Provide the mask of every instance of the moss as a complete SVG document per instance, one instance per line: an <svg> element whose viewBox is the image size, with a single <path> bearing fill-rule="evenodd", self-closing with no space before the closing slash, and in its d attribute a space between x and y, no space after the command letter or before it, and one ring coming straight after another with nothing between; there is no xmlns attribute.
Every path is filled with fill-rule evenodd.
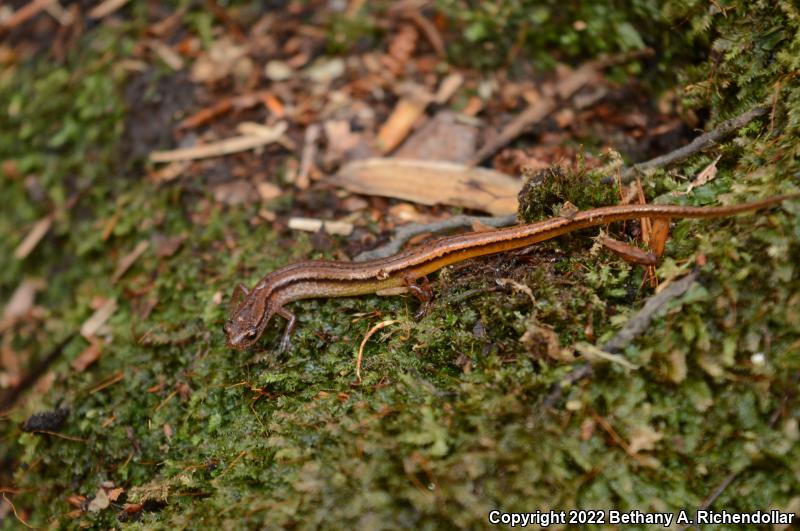
<svg viewBox="0 0 800 531"><path fill-rule="evenodd" d="M641 284L642 272L606 254L592 254L591 232L544 244L531 252L484 259L440 272L433 309L419 320L413 299L369 297L299 302L293 306L301 321L290 354L272 353L279 331L272 327L257 350L243 353L227 350L220 329L226 310L214 297L311 251L305 238L283 251L273 230L249 223L255 208L225 209L199 191L145 183L135 161L119 161L124 120L131 120L119 90L126 81L113 67L128 54L137 24L89 29L79 53L60 68L41 59L0 77L0 98L13 112L0 115L0 159L15 164L19 175L0 179L0 194L16 206L0 215L0 293L5 301L24 276L40 276L49 283L36 301L45 311L34 326L16 328L9 347L39 358L92 313L96 297L117 297L119 308L109 323L112 339L97 364L80 373L68 365L88 344L75 338L53 368L56 378L45 396L32 396L5 420L0 448L3 484L19 489L12 501L33 525L109 527L154 528L211 526L230 527L482 527L490 509L526 511L583 507L673 511L696 508L732 472L740 473L714 505L738 512L789 506L795 498L799 472L796 392L800 338L796 308L800 305L800 208L793 202L759 215L706 222L678 221L658 275L662 282L696 265L702 270L699 284L673 303L624 354L640 369L628 370L615 364L596 365L594 379L565 389L563 403L548 409L543 400L574 364L530 347L521 339L534 325L551 330L561 348L580 340L600 343L616 331L649 292ZM706 28L709 43L723 37L746 48L692 68L684 79L716 71L707 99L687 102L707 106L714 121L768 94L781 81L774 120L757 123L727 145L717 179L686 198L666 197L669 201L705 204L791 189L796 178L797 91L791 74L794 32L741 34L748 17L758 15L757 27L794 20L789 4L759 4L714 15L705 4L687 2L662 15L685 18L687 27ZM614 201L587 173L565 174L554 169L525 212L530 219L554 214L553 206L568 200L583 208ZM69 517L68 495L92 496L106 480L124 487L127 504L142 504L142 511L122 512L122 498L106 510ZM13 250L31 225L81 189L79 207L57 215L51 232L25 261L13 259ZM171 257L147 251L117 283L109 280L120 257L155 234L188 236ZM712 159L702 154L676 168L655 173L645 187L649 196L670 192ZM60 435L22 432L21 423L36 412L69 409ZM771 38L774 58L750 88L741 54ZM362 384L355 383L355 353L370 326L388 317L398 321L366 342ZM534 296L496 284L507 278L531 287ZM36 176L45 198L33 197L27 176ZM195 33L211 24L195 13ZM150 299L156 303L146 318L140 310ZM624 12L607 20L630 19Z"/></svg>

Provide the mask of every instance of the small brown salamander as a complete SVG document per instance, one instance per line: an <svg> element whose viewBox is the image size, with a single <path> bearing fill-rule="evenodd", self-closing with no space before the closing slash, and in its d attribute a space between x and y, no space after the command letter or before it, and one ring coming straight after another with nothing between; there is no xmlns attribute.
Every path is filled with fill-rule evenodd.
<svg viewBox="0 0 800 531"><path fill-rule="evenodd" d="M362 262L314 260L297 262L278 269L266 275L250 290L239 284L233 294L230 316L224 326L228 346L238 349L248 348L257 341L275 314L285 318L288 322L280 347L285 348L296 323L296 316L286 309L287 304L300 299L351 296L371 293L390 294L410 290L420 290L415 281L445 266L472 258L521 248L584 228L639 218L669 219L674 218L718 218L757 210L800 197L799 193L772 197L739 205L716 207L691 207L647 204L611 206L582 211L570 217L557 217L530 224L520 225L491 231L468 233L442 238L385 258Z"/></svg>

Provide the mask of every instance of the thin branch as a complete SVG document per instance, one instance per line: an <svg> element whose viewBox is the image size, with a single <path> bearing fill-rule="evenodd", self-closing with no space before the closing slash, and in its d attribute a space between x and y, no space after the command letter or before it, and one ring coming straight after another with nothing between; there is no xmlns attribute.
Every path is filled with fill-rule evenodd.
<svg viewBox="0 0 800 531"><path fill-rule="evenodd" d="M692 142L671 152L624 169L622 173L623 184L629 182L635 178L637 174L643 173L648 170L666 166L685 159L709 147L731 133L741 128L757 118L766 115L771 109L767 106L758 106L734 118L722 122L714 129L695 138ZM603 182L607 184L615 182L614 176L604 177Z"/></svg>
<svg viewBox="0 0 800 531"><path fill-rule="evenodd" d="M61 355L68 343L76 336L76 332L72 332L53 348L53 349L46 357L41 360L24 375L17 385L7 390L0 398L0 414L5 414L17 401L22 394L35 384L38 380Z"/></svg>
<svg viewBox="0 0 800 531"><path fill-rule="evenodd" d="M610 56L586 63L581 66L557 82L556 87L556 96L542 96L535 101L503 128L497 136L481 148L468 163L472 166L478 164L511 142L531 126L540 122L557 109L561 103L568 100L582 88L598 78L602 69L619 64L625 63L635 59L652 55L654 50L649 48Z"/></svg>
<svg viewBox="0 0 800 531"><path fill-rule="evenodd" d="M604 345L600 347L602 351L613 353L621 350L647 329L656 313L670 301L684 294L697 280L699 273L695 270L677 281L670 284L660 292L647 300L643 307L629 319L627 323ZM593 372L592 365L588 363L582 363L570 370L563 379L552 387L550 392L543 402L546 406L553 407L560 399L565 388L573 385L579 381L591 376Z"/></svg>
<svg viewBox="0 0 800 531"><path fill-rule="evenodd" d="M475 216L459 215L436 222L425 224L414 223L402 226L398 229L394 238L386 244L370 251L363 252L355 257L353 261L363 261L387 257L400 251L401 247L414 236L425 233L433 233L467 227L471 227L474 223L478 223L496 228L516 224L516 214L503 216Z"/></svg>

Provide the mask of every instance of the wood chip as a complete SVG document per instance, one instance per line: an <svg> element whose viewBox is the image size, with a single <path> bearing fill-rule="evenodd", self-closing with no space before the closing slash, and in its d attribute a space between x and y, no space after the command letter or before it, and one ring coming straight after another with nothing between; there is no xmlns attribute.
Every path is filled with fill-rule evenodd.
<svg viewBox="0 0 800 531"><path fill-rule="evenodd" d="M154 152L150 154L150 162L161 163L216 157L253 149L264 146L279 140L288 128L287 122L280 122L270 129L271 134L267 135L265 130L261 130L258 135L244 135L197 146L172 150Z"/></svg>
<svg viewBox="0 0 800 531"><path fill-rule="evenodd" d="M117 309L117 305L116 300L112 298L107 300L102 306L95 311L93 315L82 324L80 332L83 337L91 341L96 335L100 328L104 325Z"/></svg>
<svg viewBox="0 0 800 531"><path fill-rule="evenodd" d="M302 190L307 189L310 185L310 174L314 165L314 160L317 150L317 144L321 131L319 124L311 124L305 131L300 167L294 181L295 185Z"/></svg>
<svg viewBox="0 0 800 531"><path fill-rule="evenodd" d="M117 282L149 247L149 242L146 240L141 240L131 252L121 258L118 263L115 271L111 278L112 282Z"/></svg>
<svg viewBox="0 0 800 531"><path fill-rule="evenodd" d="M352 232L354 228L353 224L348 222L323 220L313 218L293 217L289 219L288 226L291 229L315 233L322 229L329 234L345 236L349 236Z"/></svg>
<svg viewBox="0 0 800 531"><path fill-rule="evenodd" d="M105 0L100 2L88 12L89 17L95 19L101 19L113 13L125 5L130 0Z"/></svg>
<svg viewBox="0 0 800 531"><path fill-rule="evenodd" d="M497 215L515 214L517 207L517 195L522 185L521 181L502 173L484 168L472 167L446 162L376 158L352 162L343 167L336 176L331 177L329 181L354 193L383 196L402 199L425 205L444 204L469 208Z"/></svg>
<svg viewBox="0 0 800 531"><path fill-rule="evenodd" d="M16 249L14 253L15 258L22 260L28 256L35 248L41 240L48 232L53 222L53 215L49 214L35 223L26 236Z"/></svg>

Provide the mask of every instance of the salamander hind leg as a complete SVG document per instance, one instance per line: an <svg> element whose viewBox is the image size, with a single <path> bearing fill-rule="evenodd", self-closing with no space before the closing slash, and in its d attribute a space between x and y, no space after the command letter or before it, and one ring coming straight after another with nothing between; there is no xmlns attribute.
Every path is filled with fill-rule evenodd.
<svg viewBox="0 0 800 531"><path fill-rule="evenodd" d="M409 277L404 278L406 287L411 294L421 302L420 308L415 315L415 319L418 319L428 313L433 297L433 291L426 276L423 276L421 285L417 283L416 279Z"/></svg>
<svg viewBox="0 0 800 531"><path fill-rule="evenodd" d="M278 352L281 353L285 352L290 348L291 342L291 336L297 324L297 319L295 315L282 307L275 312L280 316L287 320L287 324L281 339Z"/></svg>

